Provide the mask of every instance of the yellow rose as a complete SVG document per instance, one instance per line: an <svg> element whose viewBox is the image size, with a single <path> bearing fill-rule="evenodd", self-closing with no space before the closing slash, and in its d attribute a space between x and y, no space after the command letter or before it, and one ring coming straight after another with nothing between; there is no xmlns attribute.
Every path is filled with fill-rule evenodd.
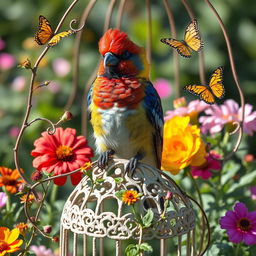
<svg viewBox="0 0 256 256"><path fill-rule="evenodd" d="M171 119L166 121L164 125L163 151L162 154L162 169L168 171L169 171L173 174L178 174L180 170L188 166L189 165L198 166L202 165L205 161L206 152L205 145L202 140L200 136L200 129L195 125L189 125L190 117L188 116L183 117L179 116L176 116Z"/></svg>

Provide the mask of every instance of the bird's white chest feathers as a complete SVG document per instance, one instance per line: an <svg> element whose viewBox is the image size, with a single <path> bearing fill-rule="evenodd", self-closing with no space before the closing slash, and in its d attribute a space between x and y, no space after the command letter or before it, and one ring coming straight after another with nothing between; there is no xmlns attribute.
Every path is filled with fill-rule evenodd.
<svg viewBox="0 0 256 256"><path fill-rule="evenodd" d="M125 107L122 108L115 106L109 109L105 110L100 109L98 110L101 116L101 120L104 133L104 136L96 136L96 144L100 145L102 143L108 147L106 148L110 148L117 152L118 157L123 158L128 158L133 156L138 152L132 147L130 137L130 130L127 126L127 120L130 116L135 114L137 110L132 110ZM98 150L100 154L100 149L98 149Z"/></svg>

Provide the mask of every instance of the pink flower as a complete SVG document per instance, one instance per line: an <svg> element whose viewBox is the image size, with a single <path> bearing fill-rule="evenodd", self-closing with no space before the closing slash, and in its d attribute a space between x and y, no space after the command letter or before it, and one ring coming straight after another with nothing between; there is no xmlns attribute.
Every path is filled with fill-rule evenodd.
<svg viewBox="0 0 256 256"><path fill-rule="evenodd" d="M51 93L56 93L60 91L61 85L57 82L55 81L51 81L48 87L47 87L49 91L53 92Z"/></svg>
<svg viewBox="0 0 256 256"><path fill-rule="evenodd" d="M221 163L219 160L216 160L222 157L218 154L213 152L210 152L206 158L206 162L201 166L191 166L191 172L193 176L193 177L198 178L199 176L203 179L206 180L210 178L214 174L210 171L214 170L218 171L222 168Z"/></svg>
<svg viewBox="0 0 256 256"><path fill-rule="evenodd" d="M3 41L0 37L0 50L3 50L5 48L5 44L4 39Z"/></svg>
<svg viewBox="0 0 256 256"><path fill-rule="evenodd" d="M71 69L70 64L66 59L62 58L58 58L53 61L53 69L56 74L61 77L63 77L67 75L70 71Z"/></svg>
<svg viewBox="0 0 256 256"><path fill-rule="evenodd" d="M93 157L93 150L87 145L87 141L85 137L81 136L76 136L76 130L71 128L66 128L65 130L62 128L57 128L55 133L53 135L49 135L47 132L43 132L41 137L34 142L35 149L30 154L36 158L33 161L33 165L37 170L41 171L46 171L50 173L54 173L55 176L66 173L71 172L83 166L85 163L90 162L90 158ZM82 172L77 172L71 175L71 181L73 185L77 185L80 181L82 176ZM63 177L54 179L54 183L60 186L65 184L67 177Z"/></svg>
<svg viewBox="0 0 256 256"><path fill-rule="evenodd" d="M12 137L16 138L18 135L20 131L20 128L18 127L14 127L16 126L12 127L9 129L9 135Z"/></svg>
<svg viewBox="0 0 256 256"><path fill-rule="evenodd" d="M229 240L234 243L239 243L243 241L248 245L256 244L256 211L252 212L248 212L248 210L244 203L237 203L234 207L234 211L230 210L226 212L225 216L220 218L220 225L222 229L226 229L229 237Z"/></svg>
<svg viewBox="0 0 256 256"><path fill-rule="evenodd" d="M8 70L14 66L15 64L15 59L11 54L7 53L0 53L0 70Z"/></svg>
<svg viewBox="0 0 256 256"><path fill-rule="evenodd" d="M254 200L256 200L256 186L252 186L250 189L251 193L251 198Z"/></svg>
<svg viewBox="0 0 256 256"><path fill-rule="evenodd" d="M0 192L0 208L1 208L6 205L6 204L8 197L4 192Z"/></svg>
<svg viewBox="0 0 256 256"><path fill-rule="evenodd" d="M172 93L172 89L171 84L167 81L169 80L163 79L158 79L154 82L154 86L158 93L161 99L168 98Z"/></svg>
<svg viewBox="0 0 256 256"><path fill-rule="evenodd" d="M32 245L31 247L30 245L30 250L34 252L36 256L56 256L52 250L48 248L47 248L43 245L38 246Z"/></svg>
<svg viewBox="0 0 256 256"><path fill-rule="evenodd" d="M187 106L180 107L173 110L169 111L166 112L165 120L168 120L174 117L175 116L190 116L192 120L195 116L196 118L199 112L203 111L209 107L209 105L199 100L195 100L190 102L189 103Z"/></svg>
<svg viewBox="0 0 256 256"><path fill-rule="evenodd" d="M18 76L15 78L14 79L11 85L11 86L14 91L18 91L19 92L24 90L26 84L26 80L24 76Z"/></svg>
<svg viewBox="0 0 256 256"><path fill-rule="evenodd" d="M241 122L242 110L234 100L230 99L225 101L223 105L217 106L219 105L214 105L204 111L209 116L201 116L198 121L203 124L201 128L203 133L208 133L213 134L217 133L221 131L225 125L231 124L231 125L235 122ZM252 105L246 104L245 107L245 115L244 120L243 131L251 136L252 136L254 131L256 131L256 111L252 111Z"/></svg>

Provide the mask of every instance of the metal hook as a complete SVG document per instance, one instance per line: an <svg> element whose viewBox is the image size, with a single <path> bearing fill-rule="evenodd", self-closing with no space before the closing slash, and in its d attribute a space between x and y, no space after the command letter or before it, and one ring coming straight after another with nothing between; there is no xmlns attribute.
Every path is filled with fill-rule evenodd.
<svg viewBox="0 0 256 256"><path fill-rule="evenodd" d="M76 29L72 27L72 24L75 23L76 25L77 21L78 20L75 19L71 20L71 21L69 25L70 29L75 33L79 32L80 31L84 28L85 24L83 24L80 28Z"/></svg>

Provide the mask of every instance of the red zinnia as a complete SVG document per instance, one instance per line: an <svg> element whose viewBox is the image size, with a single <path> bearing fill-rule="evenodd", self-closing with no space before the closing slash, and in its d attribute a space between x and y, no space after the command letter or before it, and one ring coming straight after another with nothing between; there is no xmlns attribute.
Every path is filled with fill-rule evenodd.
<svg viewBox="0 0 256 256"><path fill-rule="evenodd" d="M57 128L55 134L51 135L50 136L47 132L43 132L41 137L34 142L35 149L30 154L36 158L33 161L33 166L38 170L42 171L46 171L50 173L54 173L55 176L73 171L81 167L87 162L89 162L91 157L93 157L93 150L87 145L87 141L85 137L81 136L76 136L76 130L71 128L66 128L65 130L62 128ZM78 172L71 175L71 181L73 185L77 185L80 181L82 177L82 172ZM55 178L53 182L57 185L64 185L68 177Z"/></svg>

